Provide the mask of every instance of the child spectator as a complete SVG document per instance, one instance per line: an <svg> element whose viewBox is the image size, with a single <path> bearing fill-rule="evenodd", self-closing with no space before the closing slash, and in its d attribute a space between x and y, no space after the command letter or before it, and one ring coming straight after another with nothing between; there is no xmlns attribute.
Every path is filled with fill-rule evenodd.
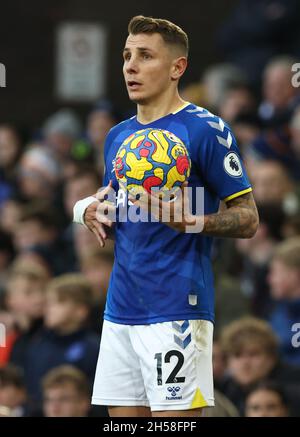
<svg viewBox="0 0 300 437"><path fill-rule="evenodd" d="M47 267L40 264L35 259L23 259L17 258L11 268L7 282L4 297L4 307L1 312L1 319L6 327L6 346L0 349L0 362L3 366L9 359L17 365L22 367L24 359L24 355L28 345L32 338L42 325L45 301L45 286L50 277Z"/></svg>
<svg viewBox="0 0 300 437"><path fill-rule="evenodd" d="M111 240L109 240L105 248L95 248L85 252L81 259L81 270L82 272L88 280L92 288L94 302L90 320L92 329L99 333L101 332L102 326L103 313L105 307L106 295L109 283L110 276L112 269L114 257L113 256L112 246L110 244Z"/></svg>
<svg viewBox="0 0 300 437"><path fill-rule="evenodd" d="M43 397L43 411L45 417L87 417L91 407L90 402L91 392L88 380L85 374L76 368L70 365L63 365L52 369L45 375L42 381Z"/></svg>
<svg viewBox="0 0 300 437"><path fill-rule="evenodd" d="M67 274L56 278L51 281L46 291L45 328L32 342L28 348L24 365L26 386L34 401L41 401L41 380L47 372L57 366L64 364L71 364L83 371L91 382L94 378L99 346L99 336L90 331L86 326L93 303L92 290L86 279L81 274Z"/></svg>
<svg viewBox="0 0 300 437"><path fill-rule="evenodd" d="M289 362L300 365L300 348L294 347L292 340L293 333L292 326L300 321L300 237L293 237L277 245L275 249L270 269L269 278L271 295L274 300L274 309L270 316L270 322L274 331L280 339L280 351L284 359Z"/></svg>
<svg viewBox="0 0 300 437"><path fill-rule="evenodd" d="M26 393L22 373L20 369L10 364L5 367L0 368L0 411L6 411L6 415L12 417L19 417L25 415Z"/></svg>
<svg viewBox="0 0 300 437"><path fill-rule="evenodd" d="M69 271L73 271L73 256L71 248L60 238L61 222L63 218L51 205L43 203L34 203L29 204L23 208L22 213L14 233L14 240L16 249L19 253L27 251L31 251L38 254L44 258L51 268L54 275L58 275Z"/></svg>
<svg viewBox="0 0 300 437"><path fill-rule="evenodd" d="M287 400L285 395L282 389L276 384L269 382L262 382L256 387L251 390L248 395L246 399L246 406L245 417L287 417L289 416Z"/></svg>
<svg viewBox="0 0 300 437"><path fill-rule="evenodd" d="M227 380L219 387L222 391L238 408L241 414L244 414L245 399L250 390L257 384L266 379L282 384L285 388L291 404L291 410L295 415L299 414L300 408L300 367L295 367L279 360L278 355L278 341L270 326L265 321L251 317L245 317L231 323L225 328L221 334L221 343L228 360L228 370Z"/></svg>

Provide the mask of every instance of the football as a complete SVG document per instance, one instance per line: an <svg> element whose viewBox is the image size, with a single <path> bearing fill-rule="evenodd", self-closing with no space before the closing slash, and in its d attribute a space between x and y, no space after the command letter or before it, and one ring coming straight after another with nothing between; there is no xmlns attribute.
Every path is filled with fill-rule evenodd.
<svg viewBox="0 0 300 437"><path fill-rule="evenodd" d="M186 146L179 138L172 133L168 131L160 129L149 128L137 131L124 140L117 153L114 164L115 173L121 188L126 189L133 195L142 194L145 190L150 194L152 189L163 197L168 193L174 193L190 175L191 163Z"/></svg>

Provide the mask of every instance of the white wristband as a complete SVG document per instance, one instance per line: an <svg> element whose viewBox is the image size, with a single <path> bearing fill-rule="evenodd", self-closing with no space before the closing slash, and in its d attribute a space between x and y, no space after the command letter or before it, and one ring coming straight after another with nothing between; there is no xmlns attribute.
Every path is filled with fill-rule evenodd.
<svg viewBox="0 0 300 437"><path fill-rule="evenodd" d="M90 204L96 201L98 202L98 201L97 197L90 196L76 202L73 208L73 222L86 226L84 222L84 215L86 210Z"/></svg>

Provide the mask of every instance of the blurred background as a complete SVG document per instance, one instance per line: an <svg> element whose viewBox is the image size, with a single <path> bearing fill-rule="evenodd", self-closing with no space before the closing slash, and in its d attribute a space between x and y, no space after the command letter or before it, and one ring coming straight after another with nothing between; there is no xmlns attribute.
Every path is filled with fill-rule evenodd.
<svg viewBox="0 0 300 437"><path fill-rule="evenodd" d="M90 407L90 394L99 346L103 309L109 277L114 259L112 242L103 249L85 228L72 224L72 208L76 201L93 193L102 185L104 139L110 128L134 113L135 108L128 100L122 77L122 52L130 17L140 14L169 19L182 27L190 37L189 67L180 85L182 97L219 115L230 125L237 139L252 184L260 215L260 225L256 236L250 240L216 240L213 249L216 291L216 318L214 352L214 365L216 408L206 410L206 416L300 416L300 81L297 77L300 60L300 13L298 0L236 0L201 2L195 0L166 2L139 0L138 5L132 0L117 5L96 1L62 0L21 2L12 0L1 4L0 25L0 62L6 69L6 87L0 88L0 416L106 416L106 408Z"/></svg>

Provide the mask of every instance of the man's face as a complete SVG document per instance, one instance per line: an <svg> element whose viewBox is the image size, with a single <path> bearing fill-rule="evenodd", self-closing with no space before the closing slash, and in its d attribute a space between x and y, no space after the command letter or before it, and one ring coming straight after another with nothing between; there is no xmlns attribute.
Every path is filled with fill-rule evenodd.
<svg viewBox="0 0 300 437"><path fill-rule="evenodd" d="M93 175L90 176L87 174L75 179L70 180L72 181L67 182L65 186L64 199L64 204L69 217L73 217L73 209L74 205L77 201L94 193L98 190L99 186Z"/></svg>
<svg viewBox="0 0 300 437"><path fill-rule="evenodd" d="M2 127L0 130L0 157L1 167L5 167L13 164L13 163L16 158L18 152L19 146L18 140L15 134L12 130L8 128Z"/></svg>
<svg viewBox="0 0 300 437"><path fill-rule="evenodd" d="M273 105L276 109L280 109L285 107L289 102L292 97L296 94L296 89L292 85L291 79L292 73L290 67L277 65L270 68L265 74L263 82L263 93L266 100Z"/></svg>
<svg viewBox="0 0 300 437"><path fill-rule="evenodd" d="M49 244L55 239L55 231L44 226L33 218L34 219L29 219L21 223L16 227L14 235L14 243L16 247L19 251L26 250L36 245Z"/></svg>
<svg viewBox="0 0 300 437"><path fill-rule="evenodd" d="M170 47L165 44L161 36L157 33L151 34L142 34L133 35L131 33L127 38L123 54L124 61L123 68L123 72L128 93L131 100L139 104L144 104L154 100L165 92L172 85L172 68L175 57Z"/></svg>
<svg viewBox="0 0 300 437"><path fill-rule="evenodd" d="M281 260L274 258L271 263L269 272L268 279L270 286L271 295L275 300L296 298L298 294L300 275L299 269L290 267L284 264Z"/></svg>
<svg viewBox="0 0 300 437"><path fill-rule="evenodd" d="M278 203L282 202L285 196L291 191L292 187L289 178L282 167L277 162L273 161L257 163L256 168L253 168L252 175L255 199L259 202L263 204L270 203Z"/></svg>
<svg viewBox="0 0 300 437"><path fill-rule="evenodd" d="M95 111L89 116L87 128L88 135L93 145L102 147L105 139L109 131L116 123L116 122L110 113L105 111Z"/></svg>

